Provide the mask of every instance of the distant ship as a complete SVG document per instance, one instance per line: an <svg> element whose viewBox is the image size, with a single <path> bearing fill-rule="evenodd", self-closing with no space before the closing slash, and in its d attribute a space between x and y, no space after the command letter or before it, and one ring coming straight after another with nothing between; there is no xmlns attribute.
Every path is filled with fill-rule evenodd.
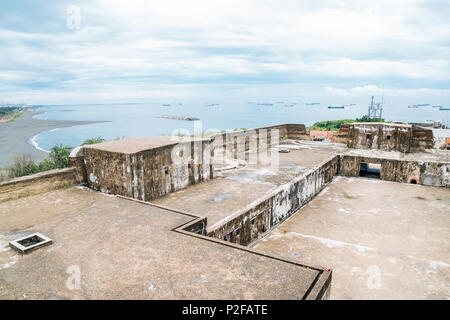
<svg viewBox="0 0 450 320"><path fill-rule="evenodd" d="M161 106L171 106L171 104L164 104Z"/></svg>
<svg viewBox="0 0 450 320"><path fill-rule="evenodd" d="M445 106L441 106L437 105L438 106L431 106L434 108L442 108Z"/></svg>
<svg viewBox="0 0 450 320"><path fill-rule="evenodd" d="M305 103L305 105L309 106L318 105L321 103L317 102L313 102L311 103Z"/></svg>
<svg viewBox="0 0 450 320"><path fill-rule="evenodd" d="M273 103L257 103L257 105L266 106L273 106Z"/></svg>
<svg viewBox="0 0 450 320"><path fill-rule="evenodd" d="M288 107L294 107L294 104L286 104L283 106Z"/></svg>
<svg viewBox="0 0 450 320"><path fill-rule="evenodd" d="M210 104L205 105L209 107L217 106L220 104L214 103Z"/></svg>
<svg viewBox="0 0 450 320"><path fill-rule="evenodd" d="M416 108L425 106L429 106L431 104L415 104L411 106L408 106L408 108Z"/></svg>
<svg viewBox="0 0 450 320"><path fill-rule="evenodd" d="M439 110L450 110L450 107L440 107Z"/></svg>
<svg viewBox="0 0 450 320"><path fill-rule="evenodd" d="M328 106L328 109L343 109L346 107L344 106L330 106L332 105Z"/></svg>

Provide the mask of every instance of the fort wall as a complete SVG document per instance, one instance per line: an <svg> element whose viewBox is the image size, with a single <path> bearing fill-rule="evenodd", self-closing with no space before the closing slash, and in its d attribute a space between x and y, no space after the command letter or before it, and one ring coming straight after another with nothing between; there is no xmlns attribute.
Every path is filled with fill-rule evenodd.
<svg viewBox="0 0 450 320"><path fill-rule="evenodd" d="M405 183L415 183L429 186L444 187L450 187L450 163L445 162L425 161L406 160L390 159L374 157L368 157L348 155L341 155L340 160L340 175L351 177L356 177L360 176L360 169L361 163L367 163L380 164L380 179L389 181Z"/></svg>
<svg viewBox="0 0 450 320"><path fill-rule="evenodd" d="M213 166L210 160L214 151L212 139L204 139L184 142L174 143L132 153L116 152L93 147L83 149L84 166L86 171L86 184L93 189L108 193L116 194L146 201L154 199L194 184L214 178Z"/></svg>
<svg viewBox="0 0 450 320"><path fill-rule="evenodd" d="M208 228L208 236L218 238L243 245L247 245L256 240L274 228L288 218L300 208L307 203L326 186L339 171L339 156L332 156L313 169L298 177L291 182L278 188L270 195L257 201L229 216L226 221L221 221L219 226L212 226Z"/></svg>
<svg viewBox="0 0 450 320"><path fill-rule="evenodd" d="M17 178L0 183L0 202L4 202L14 200L47 192L57 189L72 186L78 182L76 172L76 168L72 167L71 168L57 169Z"/></svg>

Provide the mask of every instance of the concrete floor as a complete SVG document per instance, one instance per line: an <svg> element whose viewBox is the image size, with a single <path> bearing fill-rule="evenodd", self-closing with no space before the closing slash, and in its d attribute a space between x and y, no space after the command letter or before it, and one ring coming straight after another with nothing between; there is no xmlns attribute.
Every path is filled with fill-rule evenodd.
<svg viewBox="0 0 450 320"><path fill-rule="evenodd" d="M331 151L313 150L308 148L300 148L290 145L299 149L292 148L290 153L278 153L280 169L276 170L256 164L248 164L245 168L231 170L223 172L215 179L174 192L150 202L208 218L208 228L211 228L225 218L237 211L266 196L278 187L291 181L325 160L334 157Z"/></svg>
<svg viewBox="0 0 450 320"><path fill-rule="evenodd" d="M315 198L265 238L255 244L254 249L271 254L277 254L310 265L323 265L334 270L331 291L331 299L450 299L450 189L398 183L362 178L335 177L333 181Z"/></svg>
<svg viewBox="0 0 450 320"><path fill-rule="evenodd" d="M289 144L295 143L297 147L306 148L317 151L332 152L341 153L358 156L377 157L387 159L408 160L427 161L450 162L450 151L444 150L437 150L435 149L431 152L424 152L404 153L396 151L386 151L374 149L357 149L347 148L346 145L339 143L335 143L317 142L304 140L298 141L286 140L282 142Z"/></svg>
<svg viewBox="0 0 450 320"><path fill-rule="evenodd" d="M194 217L159 208L134 201L106 195L81 187L72 187L35 196L0 203L0 299L302 299L318 277L319 271L245 250L231 244L176 232L175 228L192 221ZM54 243L25 255L20 254L10 248L8 242L33 232L39 232L51 238ZM80 281L79 289L74 278L78 273Z"/></svg>

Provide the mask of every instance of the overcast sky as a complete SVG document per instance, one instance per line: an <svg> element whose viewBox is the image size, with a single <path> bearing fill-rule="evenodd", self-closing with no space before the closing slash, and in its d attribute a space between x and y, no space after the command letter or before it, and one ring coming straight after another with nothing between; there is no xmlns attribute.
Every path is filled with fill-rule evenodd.
<svg viewBox="0 0 450 320"><path fill-rule="evenodd" d="M319 0L301 1L279 0L274 1L232 0L220 1L174 0L152 1L144 0L46 1L5 0L0 2L0 102L23 102L33 104L50 104L173 101L261 101L321 99L324 95L359 99L383 92L388 96L444 104L450 104L450 6L448 0L389 0L353 1Z"/></svg>

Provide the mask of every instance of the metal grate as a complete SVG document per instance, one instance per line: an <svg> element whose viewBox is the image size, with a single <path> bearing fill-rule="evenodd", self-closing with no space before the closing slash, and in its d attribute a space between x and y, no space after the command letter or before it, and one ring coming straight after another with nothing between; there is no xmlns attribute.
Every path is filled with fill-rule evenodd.
<svg viewBox="0 0 450 320"><path fill-rule="evenodd" d="M10 247L22 253L27 253L36 249L40 248L44 246L52 243L51 239L39 233L34 233L27 236L9 242Z"/></svg>

